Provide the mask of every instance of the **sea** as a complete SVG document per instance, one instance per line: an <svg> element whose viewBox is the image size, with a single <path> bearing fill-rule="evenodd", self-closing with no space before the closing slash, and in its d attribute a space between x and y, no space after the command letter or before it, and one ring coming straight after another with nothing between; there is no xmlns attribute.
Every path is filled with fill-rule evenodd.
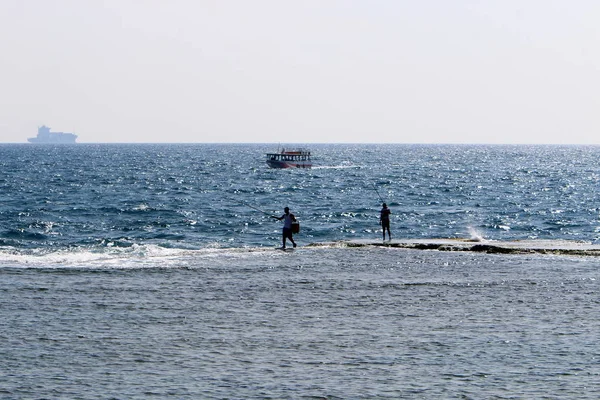
<svg viewBox="0 0 600 400"><path fill-rule="evenodd" d="M92 144L60 145L0 144L0 399L596 399L600 397L600 258L562 253L565 243L600 244L600 146L333 144L303 144L313 153L313 169L269 169L264 154L281 149L272 144ZM557 251L543 254L525 251L504 254L392 247L383 241L378 214L384 201L390 208L392 241L430 239L557 244ZM301 224L295 251L281 251L281 215L288 206Z"/></svg>

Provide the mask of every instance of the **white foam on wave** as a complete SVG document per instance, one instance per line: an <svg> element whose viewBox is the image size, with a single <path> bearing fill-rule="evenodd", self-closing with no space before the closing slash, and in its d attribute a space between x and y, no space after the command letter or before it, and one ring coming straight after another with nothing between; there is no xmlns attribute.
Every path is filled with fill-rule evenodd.
<svg viewBox="0 0 600 400"><path fill-rule="evenodd" d="M345 169L360 168L363 166L359 165L353 165L347 165L327 166L313 166L312 169Z"/></svg>
<svg viewBox="0 0 600 400"><path fill-rule="evenodd" d="M134 246L124 248L114 247L108 247L86 248L85 247L53 250L42 249L28 250L5 249L0 251L0 265L9 266L41 267L76 266L89 265L125 259L146 258L156 256L168 256L174 254L173 249L166 249L151 245L132 245Z"/></svg>
<svg viewBox="0 0 600 400"><path fill-rule="evenodd" d="M284 254L270 247L250 247L228 248L217 245L197 249L167 248L151 244L139 245L135 244L129 247L98 247L88 248L84 247L55 250L42 249L26 250L11 248L0 249L0 268L90 268L94 269L109 268L123 269L134 268L175 268L214 264L215 260L222 261L261 257L280 257Z"/></svg>

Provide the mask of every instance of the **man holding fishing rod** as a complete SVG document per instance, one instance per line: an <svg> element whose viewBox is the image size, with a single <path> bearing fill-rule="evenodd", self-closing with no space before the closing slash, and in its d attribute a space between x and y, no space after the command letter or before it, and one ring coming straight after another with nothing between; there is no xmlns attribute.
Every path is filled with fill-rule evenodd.
<svg viewBox="0 0 600 400"><path fill-rule="evenodd" d="M385 235L387 229L389 239L391 242L390 221L390 216L391 212L386 203L382 203L382 208L380 212L380 221L383 231L383 241L385 241Z"/></svg>
<svg viewBox="0 0 600 400"><path fill-rule="evenodd" d="M297 221L295 217L289 210L289 206L284 208L284 213L281 217L271 216L273 218L279 220L283 220L284 222L282 233L282 249L286 249L286 239L289 239L293 245L294 249L297 245L293 239L292 228L292 223Z"/></svg>
<svg viewBox="0 0 600 400"><path fill-rule="evenodd" d="M232 201L235 201L241 204L268 215L275 219L280 220L284 220L282 235L282 245L281 249L286 249L286 239L288 239L292 242L294 249L298 246L293 239L293 233L299 233L299 224L296 219L294 215L289 212L289 207L284 207L284 214L280 217L273 216L269 213L251 205L244 202L238 200L232 199Z"/></svg>
<svg viewBox="0 0 600 400"><path fill-rule="evenodd" d="M391 210L387 206L386 202L383 199L379 193L374 183L373 187L382 203L382 208L380 212L380 219L379 219L383 232L383 241L385 241L385 235L387 229L389 241L391 241L390 222L390 218Z"/></svg>

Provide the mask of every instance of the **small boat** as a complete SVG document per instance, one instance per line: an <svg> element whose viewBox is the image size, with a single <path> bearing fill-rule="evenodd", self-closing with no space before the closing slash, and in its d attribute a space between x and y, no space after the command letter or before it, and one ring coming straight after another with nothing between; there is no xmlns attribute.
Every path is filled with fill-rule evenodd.
<svg viewBox="0 0 600 400"><path fill-rule="evenodd" d="M274 168L312 168L311 154L309 150L303 149L286 150L282 148L281 152L275 153L267 153L266 157L266 161L269 167Z"/></svg>

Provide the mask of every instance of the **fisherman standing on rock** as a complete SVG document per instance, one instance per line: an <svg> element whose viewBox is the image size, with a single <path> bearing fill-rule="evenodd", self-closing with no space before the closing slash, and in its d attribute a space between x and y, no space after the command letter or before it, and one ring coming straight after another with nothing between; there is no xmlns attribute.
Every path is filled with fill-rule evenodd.
<svg viewBox="0 0 600 400"><path fill-rule="evenodd" d="M278 220L283 220L284 222L282 233L282 249L286 249L286 239L289 239L293 245L294 249L297 245L293 239L292 227L292 223L296 221L295 215L289 212L289 207L284 207L284 213L281 217L271 216Z"/></svg>
<svg viewBox="0 0 600 400"><path fill-rule="evenodd" d="M385 235L387 229L389 239L391 242L390 221L390 216L391 212L386 203L382 203L382 208L380 212L380 223L382 227L383 231L383 241L385 241Z"/></svg>

